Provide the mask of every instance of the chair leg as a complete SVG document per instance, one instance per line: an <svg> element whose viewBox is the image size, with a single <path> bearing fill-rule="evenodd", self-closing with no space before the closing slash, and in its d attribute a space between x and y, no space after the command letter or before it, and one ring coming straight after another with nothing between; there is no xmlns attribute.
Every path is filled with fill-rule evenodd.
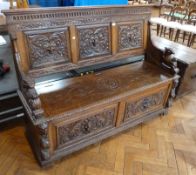
<svg viewBox="0 0 196 175"><path fill-rule="evenodd" d="M176 32L176 33L175 37L174 42L177 42L180 34L180 30L178 29Z"/></svg>
<svg viewBox="0 0 196 175"><path fill-rule="evenodd" d="M161 27L160 36L162 36L164 27L162 25Z"/></svg>
<svg viewBox="0 0 196 175"><path fill-rule="evenodd" d="M164 28L164 38L166 33L167 28L165 26Z"/></svg>
<svg viewBox="0 0 196 175"><path fill-rule="evenodd" d="M169 39L173 40L174 30L175 29L171 29L171 37L170 35L171 38Z"/></svg>
<svg viewBox="0 0 196 175"><path fill-rule="evenodd" d="M170 27L168 33L169 31L168 35L169 33L169 40L171 37L171 29Z"/></svg>
<svg viewBox="0 0 196 175"><path fill-rule="evenodd" d="M189 47L190 42L192 37L192 34L190 32L188 39L187 46Z"/></svg>
<svg viewBox="0 0 196 175"><path fill-rule="evenodd" d="M157 23L157 37L159 35L160 27L159 23L158 25Z"/></svg>
<svg viewBox="0 0 196 175"><path fill-rule="evenodd" d="M196 34L193 34L189 44L189 47L191 47L194 43L196 36Z"/></svg>
<svg viewBox="0 0 196 175"><path fill-rule="evenodd" d="M187 33L184 31L183 34L183 43L184 43L186 36Z"/></svg>
<svg viewBox="0 0 196 175"><path fill-rule="evenodd" d="M173 37L174 29L173 28L169 28L169 38L171 41Z"/></svg>

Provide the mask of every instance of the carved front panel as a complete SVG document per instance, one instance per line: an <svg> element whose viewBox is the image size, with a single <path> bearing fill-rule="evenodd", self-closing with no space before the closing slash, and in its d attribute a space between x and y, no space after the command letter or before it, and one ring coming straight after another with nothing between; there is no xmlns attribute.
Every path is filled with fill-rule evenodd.
<svg viewBox="0 0 196 175"><path fill-rule="evenodd" d="M119 49L120 51L132 49L137 48L141 48L143 44L143 27L142 23L129 23L127 24L120 24L119 27Z"/></svg>
<svg viewBox="0 0 196 175"><path fill-rule="evenodd" d="M54 63L64 62L68 61L69 57L68 50L68 34L67 30L63 29L62 30L50 31L46 30L48 31L32 32L26 32L26 36L28 47L29 54L29 58L31 63L31 67L33 68L42 67L46 66L50 64L56 64Z"/></svg>
<svg viewBox="0 0 196 175"><path fill-rule="evenodd" d="M158 106L163 105L163 101L166 93L163 89L162 91L158 92L142 98L129 102L126 105L125 116L125 120L128 119L133 119L137 117L139 115L143 113L145 113L149 111L157 108Z"/></svg>
<svg viewBox="0 0 196 175"><path fill-rule="evenodd" d="M80 54L80 58L83 59L91 57L99 56L104 55L111 54L110 33L110 27L108 26L89 26L88 28L84 27L79 28L78 30L79 42Z"/></svg>
<svg viewBox="0 0 196 175"><path fill-rule="evenodd" d="M104 112L97 113L93 115L88 116L87 118L81 119L72 123L65 125L57 127L58 145L59 146L70 143L70 142L79 140L90 135L95 134L95 132L97 132L107 128L113 127L115 119L116 108L111 108L109 109L102 111Z"/></svg>

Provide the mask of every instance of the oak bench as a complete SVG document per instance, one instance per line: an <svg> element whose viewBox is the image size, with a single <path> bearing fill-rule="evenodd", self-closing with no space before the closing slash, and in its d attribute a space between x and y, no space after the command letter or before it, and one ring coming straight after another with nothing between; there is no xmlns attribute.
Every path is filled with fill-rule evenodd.
<svg viewBox="0 0 196 175"><path fill-rule="evenodd" d="M148 23L151 12L151 6L145 5L139 5L137 6L114 6L55 8L26 9L3 11L7 18L8 29L12 38L14 47L18 73L20 80L20 97L26 110L26 132L39 163L44 166L73 152L127 129L156 116L165 114L172 103L172 100L175 96L175 89L178 83L178 71L176 60L173 56L173 52L168 48L160 50L151 42L150 27ZM138 57L142 57L139 62Z"/></svg>

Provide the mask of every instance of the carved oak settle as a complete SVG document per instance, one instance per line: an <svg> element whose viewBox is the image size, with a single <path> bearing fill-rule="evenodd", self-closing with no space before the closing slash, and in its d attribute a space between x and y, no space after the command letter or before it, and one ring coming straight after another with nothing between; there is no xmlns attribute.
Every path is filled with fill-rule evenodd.
<svg viewBox="0 0 196 175"><path fill-rule="evenodd" d="M150 33L148 21L151 13L151 7L146 5L139 6L119 6L85 7L13 10L5 11L9 31L12 38L15 51L18 73L20 80L21 91L19 93L26 111L26 127L27 135L37 158L41 165L46 165L64 156L80 149L138 124L156 116L165 114L172 103L172 100L175 96L175 89L178 83L178 70L176 61L171 50L167 48L164 50L157 49L151 41ZM144 61L116 66L100 71L95 70L93 66L104 65L118 61L128 59L133 61L135 57L141 55L145 57ZM77 76L76 71L90 66L94 73Z"/></svg>

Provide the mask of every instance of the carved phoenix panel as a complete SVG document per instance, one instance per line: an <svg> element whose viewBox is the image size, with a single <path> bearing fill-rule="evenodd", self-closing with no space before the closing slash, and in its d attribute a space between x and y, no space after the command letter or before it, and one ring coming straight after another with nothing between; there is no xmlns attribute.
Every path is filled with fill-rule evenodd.
<svg viewBox="0 0 196 175"><path fill-rule="evenodd" d="M49 64L53 64L59 62L63 62L68 61L68 47L67 42L66 31L53 31L55 32L50 32L32 33L28 33L26 34L28 46L29 48L29 56L31 63L32 68L36 68L42 66L46 66Z"/></svg>
<svg viewBox="0 0 196 175"><path fill-rule="evenodd" d="M65 125L58 127L57 131L58 133L58 145L62 145L74 140L76 140L93 133L99 130L103 129L107 127L111 127L113 125L115 116L115 108L112 108L104 111L80 120L70 124Z"/></svg>
<svg viewBox="0 0 196 175"><path fill-rule="evenodd" d="M84 28L80 28L78 32L79 32L79 40L80 54L80 58L84 59L85 58L109 54L111 53L110 42L110 31L109 26L102 26L98 27L94 27Z"/></svg>
<svg viewBox="0 0 196 175"><path fill-rule="evenodd" d="M133 23L129 24L123 24L119 26L119 49L120 51L125 50L131 49L138 48L142 47L142 37L143 37L142 23Z"/></svg>
<svg viewBox="0 0 196 175"><path fill-rule="evenodd" d="M162 104L164 99L165 93L165 91L161 91L159 92L146 97L144 97L135 101L134 101L127 103L126 108L125 115L125 119L132 118L133 118L137 115L148 111L149 110Z"/></svg>

